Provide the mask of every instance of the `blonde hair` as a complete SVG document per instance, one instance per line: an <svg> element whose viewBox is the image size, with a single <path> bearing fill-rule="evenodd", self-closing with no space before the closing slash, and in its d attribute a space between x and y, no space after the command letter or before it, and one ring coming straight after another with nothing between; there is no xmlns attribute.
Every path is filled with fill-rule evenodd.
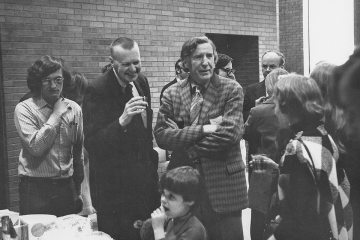
<svg viewBox="0 0 360 240"><path fill-rule="evenodd" d="M271 97L273 94L273 90L275 85L279 79L279 76L283 75L287 75L289 74L285 69L281 68L277 68L273 70L267 75L267 76L265 80L266 91L269 96Z"/></svg>

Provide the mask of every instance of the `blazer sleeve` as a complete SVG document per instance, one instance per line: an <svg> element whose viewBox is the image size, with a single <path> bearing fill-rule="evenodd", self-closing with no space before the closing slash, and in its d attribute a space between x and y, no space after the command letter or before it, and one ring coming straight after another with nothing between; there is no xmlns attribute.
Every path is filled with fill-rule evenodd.
<svg viewBox="0 0 360 240"><path fill-rule="evenodd" d="M174 116L174 109L180 107L181 101L174 97L175 93L173 91L174 88L167 88L164 92L161 105L158 113L156 125L154 129L154 135L156 140L159 147L166 150L171 150L171 151L188 148L195 142L200 140L203 136L202 125L190 126L181 127L177 129L174 129L168 126L165 119L171 119L175 121ZM178 125L183 125L183 122L181 123L178 122Z"/></svg>

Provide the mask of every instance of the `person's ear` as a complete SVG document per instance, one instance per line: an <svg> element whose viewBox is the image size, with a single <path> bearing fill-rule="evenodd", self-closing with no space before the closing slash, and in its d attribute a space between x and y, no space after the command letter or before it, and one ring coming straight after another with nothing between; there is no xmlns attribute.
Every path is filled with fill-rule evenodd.
<svg viewBox="0 0 360 240"><path fill-rule="evenodd" d="M186 201L185 203L190 207L191 206L194 204L194 201Z"/></svg>

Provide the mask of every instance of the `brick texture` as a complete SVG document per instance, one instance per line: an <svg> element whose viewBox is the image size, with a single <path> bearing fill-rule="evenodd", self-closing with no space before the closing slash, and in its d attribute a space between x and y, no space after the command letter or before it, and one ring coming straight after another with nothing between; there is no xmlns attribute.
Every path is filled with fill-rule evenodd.
<svg viewBox="0 0 360 240"><path fill-rule="evenodd" d="M253 36L258 38L258 45L251 46L256 54L255 59L260 60L261 54L268 49L279 49L277 38L276 17L276 0L251 1L223 0L124 0L120 1L110 0L1 0L0 5L0 26L4 101L5 123L7 138L6 144L8 172L7 184L9 199L8 207L13 210L18 210L17 173L17 160L21 145L14 126L13 117L14 108L21 96L27 92L26 79L27 67L39 57L46 54L50 54L65 59L70 69L84 73L87 78L91 80L101 73L101 68L109 62L109 45L113 39L123 36L131 37L138 42L140 47L142 64L142 72L149 78L155 122L159 105L159 93L162 87L174 78L174 63L179 58L182 43L191 37L204 35L210 33ZM259 61L254 61L250 70L253 79L237 79L242 84L247 84L259 81L260 71ZM288 40L296 39L296 35L288 34ZM239 63L242 56L232 56ZM292 5L295 10L298 5ZM296 60L289 58L290 62Z"/></svg>
<svg viewBox="0 0 360 240"><path fill-rule="evenodd" d="M289 72L295 72L299 74L304 74L304 66L303 39L303 9L302 0L279 0L279 37L280 51L284 54L286 58L286 62L285 69Z"/></svg>

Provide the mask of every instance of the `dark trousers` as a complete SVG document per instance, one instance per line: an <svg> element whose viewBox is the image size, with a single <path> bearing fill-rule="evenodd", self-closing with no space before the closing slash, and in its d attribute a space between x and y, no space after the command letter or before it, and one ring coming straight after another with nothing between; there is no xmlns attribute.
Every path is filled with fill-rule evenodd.
<svg viewBox="0 0 360 240"><path fill-rule="evenodd" d="M242 211L233 212L224 214L217 213L212 209L210 201L207 196L203 203L201 204L200 209L196 211L196 215L203 224L207 232L208 238L210 240L244 240L243 234L242 221Z"/></svg>
<svg viewBox="0 0 360 240"><path fill-rule="evenodd" d="M30 177L20 176L19 188L20 206L20 215L33 214L49 214L57 216L57 217L75 213L74 208L74 198L75 194L74 184L71 178L67 179L55 180L43 178L34 178Z"/></svg>
<svg viewBox="0 0 360 240"><path fill-rule="evenodd" d="M266 227L266 214L263 213L254 209L252 209L251 212L251 221L250 230L251 240L263 240L264 236L264 232Z"/></svg>

